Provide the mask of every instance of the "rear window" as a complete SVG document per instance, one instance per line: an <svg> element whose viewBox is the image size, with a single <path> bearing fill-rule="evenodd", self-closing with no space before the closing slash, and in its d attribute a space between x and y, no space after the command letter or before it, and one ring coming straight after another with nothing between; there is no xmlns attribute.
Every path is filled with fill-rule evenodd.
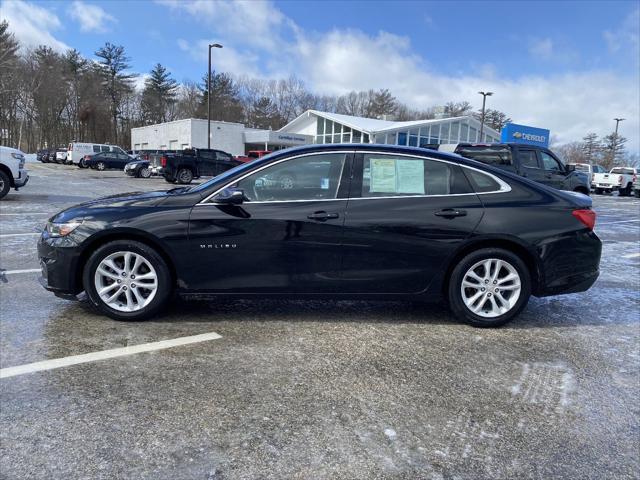
<svg viewBox="0 0 640 480"><path fill-rule="evenodd" d="M456 153L464 157L468 158L488 164L495 165L512 165L512 158L511 151L508 147L502 146L494 146L479 145L475 146L464 146L456 148Z"/></svg>
<svg viewBox="0 0 640 480"><path fill-rule="evenodd" d="M501 188L498 182L488 175L485 174L478 171L467 168L463 168L464 172L469 180L473 188L476 193L483 193L490 192L499 191Z"/></svg>
<svg viewBox="0 0 640 480"><path fill-rule="evenodd" d="M611 170L611 173L618 174L629 174L633 175L634 174L634 170L630 168L615 168Z"/></svg>
<svg viewBox="0 0 640 480"><path fill-rule="evenodd" d="M583 172L589 172L589 167L588 165L580 164L575 164L575 170Z"/></svg>

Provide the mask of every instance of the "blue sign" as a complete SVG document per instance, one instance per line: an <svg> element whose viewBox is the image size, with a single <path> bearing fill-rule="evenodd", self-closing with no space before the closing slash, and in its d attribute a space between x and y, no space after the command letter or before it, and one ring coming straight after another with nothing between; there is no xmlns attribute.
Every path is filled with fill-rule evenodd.
<svg viewBox="0 0 640 480"><path fill-rule="evenodd" d="M506 143L508 142L513 143L531 144L544 147L548 147L549 144L550 130L533 127L509 123L502 128L501 135L501 142Z"/></svg>

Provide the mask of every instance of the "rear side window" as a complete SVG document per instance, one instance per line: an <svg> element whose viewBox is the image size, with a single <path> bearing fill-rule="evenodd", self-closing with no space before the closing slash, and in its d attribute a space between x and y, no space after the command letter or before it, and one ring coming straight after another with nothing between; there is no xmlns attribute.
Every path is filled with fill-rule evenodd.
<svg viewBox="0 0 640 480"><path fill-rule="evenodd" d="M456 149L456 153L464 157L479 161L483 163L502 166L507 165L512 165L512 157L510 148L502 146L465 146Z"/></svg>
<svg viewBox="0 0 640 480"><path fill-rule="evenodd" d="M94 153L99 153L100 151L100 146L98 145L93 145L93 149L92 147Z"/></svg>
<svg viewBox="0 0 640 480"><path fill-rule="evenodd" d="M220 161L226 161L231 160L232 156L223 152L216 152L216 159Z"/></svg>
<svg viewBox="0 0 640 480"><path fill-rule="evenodd" d="M410 195L444 195L466 193L471 193L470 187L458 166L440 161L411 157L397 157L392 155L368 154L364 156L363 164L361 197L373 197L397 196Z"/></svg>
<svg viewBox="0 0 640 480"><path fill-rule="evenodd" d="M476 193L482 193L498 191L502 188L499 183L490 176L480 172L476 170L465 168L464 172L469 180L473 188Z"/></svg>
<svg viewBox="0 0 640 480"><path fill-rule="evenodd" d="M108 152L110 151L110 147L108 146L101 146L100 148L102 152Z"/></svg>

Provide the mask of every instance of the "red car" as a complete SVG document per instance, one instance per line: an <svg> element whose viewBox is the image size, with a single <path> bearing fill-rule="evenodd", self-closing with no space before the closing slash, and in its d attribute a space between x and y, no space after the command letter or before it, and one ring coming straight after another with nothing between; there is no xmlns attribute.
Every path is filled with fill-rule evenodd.
<svg viewBox="0 0 640 480"><path fill-rule="evenodd" d="M235 157L234 156L235 160L245 163L252 161L258 158L260 158L266 155L271 153L271 151L265 150L253 150L248 152L246 156L239 156Z"/></svg>

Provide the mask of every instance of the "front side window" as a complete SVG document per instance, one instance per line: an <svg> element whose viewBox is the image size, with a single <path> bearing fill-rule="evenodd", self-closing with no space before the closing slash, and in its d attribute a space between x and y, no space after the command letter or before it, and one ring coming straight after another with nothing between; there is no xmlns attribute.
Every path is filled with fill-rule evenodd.
<svg viewBox="0 0 640 480"><path fill-rule="evenodd" d="M520 150L519 155L520 161L522 166L528 168L539 168L539 167L535 151L531 150Z"/></svg>
<svg viewBox="0 0 640 480"><path fill-rule="evenodd" d="M457 166L434 160L420 158L377 154L365 154L363 162L361 197L377 197L414 195L442 195L466 193L471 193L470 186Z"/></svg>
<svg viewBox="0 0 640 480"><path fill-rule="evenodd" d="M540 152L543 164L544 170L549 171L554 171L558 172L563 170L560 165L558 161L550 155L545 152Z"/></svg>
<svg viewBox="0 0 640 480"><path fill-rule="evenodd" d="M249 201L284 201L333 199L337 197L339 184L345 162L346 154L342 153L330 153L304 156L281 162L259 171L239 181L237 187L243 190L245 195Z"/></svg>

